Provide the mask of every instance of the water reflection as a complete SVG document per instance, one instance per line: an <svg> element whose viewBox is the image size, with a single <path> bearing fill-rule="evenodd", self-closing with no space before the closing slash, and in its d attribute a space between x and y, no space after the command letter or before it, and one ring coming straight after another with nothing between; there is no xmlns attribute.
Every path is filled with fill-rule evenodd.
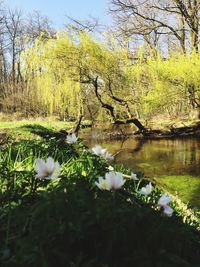
<svg viewBox="0 0 200 267"><path fill-rule="evenodd" d="M181 139L172 139L150 140L146 140L128 139L124 141L118 140L105 141L103 140L98 141L99 145L100 144L114 154L116 153L115 160L116 163L122 163L124 166L139 170L145 171L146 174L152 176L167 175L184 175L186 174L198 177L200 177L200 140L193 138L183 138ZM87 139L86 142L90 147L94 146L97 142L96 140L91 139Z"/></svg>
<svg viewBox="0 0 200 267"><path fill-rule="evenodd" d="M139 140L133 138L122 141L120 140L110 140L108 141L95 139L91 139L88 135L85 139L86 144L91 147L98 143L100 144L114 154L116 154L115 159L115 163L121 163L126 167L130 167L134 170L143 171L148 176L155 177L165 184L173 191L178 193L186 202L189 201L193 204L200 207L200 139L196 138L184 138L170 139L148 140L145 139Z"/></svg>

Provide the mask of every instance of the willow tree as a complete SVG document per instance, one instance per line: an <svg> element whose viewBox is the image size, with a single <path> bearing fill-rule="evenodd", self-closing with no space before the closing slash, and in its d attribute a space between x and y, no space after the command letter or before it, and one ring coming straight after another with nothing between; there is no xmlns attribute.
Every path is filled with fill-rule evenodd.
<svg viewBox="0 0 200 267"><path fill-rule="evenodd" d="M68 117L75 117L85 113L88 108L87 104L90 100L96 103L96 107L103 107L114 123L128 123L132 122L141 130L146 130L136 117L134 95L134 90L130 70L130 63L127 50L119 48L114 41L108 46L106 43L98 42L90 35L82 33L71 35L64 32L57 34L56 38L45 42L38 40L34 46L26 51L24 58L25 66L29 66L25 70L27 76L29 76L29 86L35 88L35 98L47 108L51 114L57 110Z"/></svg>
<svg viewBox="0 0 200 267"><path fill-rule="evenodd" d="M134 98L134 88L130 71L130 63L128 50L123 48L119 48L115 40L113 40L108 44L95 41L90 35L82 34L79 37L80 42L79 47L84 56L83 63L85 78L93 87L95 97L103 109L105 109L112 119L113 123L117 124L134 123L138 127L140 131L145 131L145 128L136 117L135 107L137 103Z"/></svg>
<svg viewBox="0 0 200 267"><path fill-rule="evenodd" d="M132 66L132 76L140 93L139 98L140 100L141 110L146 118L151 118L160 114L167 114L171 117L176 117L181 119L181 117L188 117L193 114L200 111L200 79L199 75L200 69L200 55L194 52L191 54L173 54L164 60L160 57L154 58L149 57L144 64L136 64Z"/></svg>
<svg viewBox="0 0 200 267"><path fill-rule="evenodd" d="M74 44L65 35L65 39L58 36L55 40L53 39L45 42L39 38L34 45L25 51L23 58L24 58L24 74L27 80L28 91L31 92L33 101L36 100L37 104L44 107L45 112L50 115L57 114L64 118L76 118L83 106L80 87L80 82L72 79L68 70L67 72L67 66L71 63L68 57L65 62L62 55L67 55L75 60L75 55L72 50L76 51ZM72 68L75 76L78 76L77 71L73 66ZM59 50L61 58L57 56Z"/></svg>
<svg viewBox="0 0 200 267"><path fill-rule="evenodd" d="M134 123L142 133L149 134L140 122L144 120L148 122L151 118L160 114L164 115L168 113L171 116L180 116L189 114L195 109L199 110L200 106L199 74L200 68L200 57L195 51L192 55L174 54L163 60L160 56L144 58L142 51L139 54L139 59L136 61L131 60L127 49L119 47L115 40L110 39L109 44L105 41L98 41L90 35L83 33L70 34L63 32L58 34L55 38L47 41L39 40L30 48L26 52L24 56L24 75L27 81L27 90L32 97L35 106L41 106L44 110L50 114L57 114L68 119L76 119L82 115L90 115L92 119L96 119L100 113L106 114L113 123L118 124Z"/></svg>

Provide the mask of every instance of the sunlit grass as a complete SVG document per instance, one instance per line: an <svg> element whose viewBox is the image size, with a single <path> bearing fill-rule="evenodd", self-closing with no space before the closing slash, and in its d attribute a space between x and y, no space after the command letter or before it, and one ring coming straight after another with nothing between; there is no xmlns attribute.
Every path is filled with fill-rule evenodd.
<svg viewBox="0 0 200 267"><path fill-rule="evenodd" d="M158 181L162 183L163 186L173 194L178 196L185 203L193 206L200 207L200 195L199 197L200 189L200 183L199 181L200 177L195 177L187 175L175 175L167 176L169 175L165 175L158 178Z"/></svg>
<svg viewBox="0 0 200 267"><path fill-rule="evenodd" d="M62 130L67 131L73 129L75 126L77 122L74 121L72 122L59 121L55 120L54 121L49 119L48 121L38 120L28 120L4 121L0 121L0 134L5 133L9 139L15 140L28 139L39 139L44 136L48 137L52 136ZM88 120L86 120L81 123L82 127L86 127L92 123Z"/></svg>
<svg viewBox="0 0 200 267"><path fill-rule="evenodd" d="M74 126L74 122L55 121L48 121L30 120L23 120L21 121L0 121L0 129L14 129L19 128L26 125L40 125L44 127L58 129L56 130L67 129Z"/></svg>

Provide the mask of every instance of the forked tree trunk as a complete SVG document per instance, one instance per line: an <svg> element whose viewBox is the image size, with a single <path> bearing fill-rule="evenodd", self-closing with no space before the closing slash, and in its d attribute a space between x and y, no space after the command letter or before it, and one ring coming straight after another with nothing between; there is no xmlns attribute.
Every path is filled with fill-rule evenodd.
<svg viewBox="0 0 200 267"><path fill-rule="evenodd" d="M148 131L137 118L130 118L126 120L117 120L117 119L114 112L114 107L107 103L106 103L103 101L101 96L98 91L98 78L97 76L95 80L93 80L93 84L95 89L95 94L98 100L102 107L103 108L107 110L112 118L114 122L112 123L117 124L128 124L133 123L139 130L144 136L147 131ZM117 102L119 102L119 97L118 100ZM122 101L121 99L120 101Z"/></svg>

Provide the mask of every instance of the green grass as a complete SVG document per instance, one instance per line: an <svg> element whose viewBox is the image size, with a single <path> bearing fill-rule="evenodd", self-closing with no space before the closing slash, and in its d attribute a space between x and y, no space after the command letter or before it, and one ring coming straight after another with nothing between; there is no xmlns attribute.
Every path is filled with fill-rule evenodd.
<svg viewBox="0 0 200 267"><path fill-rule="evenodd" d="M0 129L17 129L27 125L39 125L44 127L47 128L53 129L58 131L62 129L68 129L72 128L75 124L75 122L57 121L55 120L53 121L49 119L48 121L40 120L23 120L17 121L19 120L13 121L0 121ZM86 120L82 122L82 125L89 125L91 122L88 120Z"/></svg>
<svg viewBox="0 0 200 267"><path fill-rule="evenodd" d="M51 120L47 121L37 120L23 120L19 121L15 120L17 121L0 121L0 133L5 133L12 139L18 140L23 139L39 139L41 136L44 137L44 135L51 135L62 130L68 131L67 130L71 129L75 126L76 122L53 121ZM86 120L82 122L83 127L89 125L90 125L90 121Z"/></svg>
<svg viewBox="0 0 200 267"><path fill-rule="evenodd" d="M180 175L168 176L167 175L159 177L158 181L162 183L163 186L175 195L182 199L183 202L188 204L194 206L200 207L200 199L199 195L200 189L199 178L187 175Z"/></svg>
<svg viewBox="0 0 200 267"><path fill-rule="evenodd" d="M40 125L46 128L61 130L62 129L68 129L74 126L74 122L70 122L56 121L47 121L27 120L24 120L20 121L1 121L0 124L0 129L17 129L22 127L26 125Z"/></svg>
<svg viewBox="0 0 200 267"><path fill-rule="evenodd" d="M71 122L50 121L49 122L43 121L39 121L24 120L20 121L1 121L0 124L0 133L3 132L7 134L9 138L17 140L24 139L37 139L41 137L39 136L37 130L42 127L42 133L47 132L45 133L51 132L56 130L59 131L63 129L67 130L73 127L75 123ZM30 125L32 127L32 131L30 127Z"/></svg>

